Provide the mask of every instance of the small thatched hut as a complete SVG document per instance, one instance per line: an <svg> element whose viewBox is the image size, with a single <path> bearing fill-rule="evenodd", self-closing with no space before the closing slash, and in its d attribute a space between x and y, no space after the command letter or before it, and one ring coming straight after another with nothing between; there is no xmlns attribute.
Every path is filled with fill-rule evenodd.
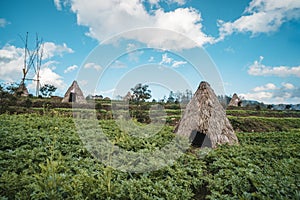
<svg viewBox="0 0 300 200"><path fill-rule="evenodd" d="M186 108L181 119L174 132L177 134L182 135L188 137L190 141L194 146L201 147L209 147L216 148L220 144L226 143L231 144L238 143L238 140L222 106L219 102L216 95L210 86L207 82L201 82L196 92Z"/></svg>
<svg viewBox="0 0 300 200"><path fill-rule="evenodd" d="M132 96L130 92L129 92L123 97L123 101L128 101L132 100Z"/></svg>
<svg viewBox="0 0 300 200"><path fill-rule="evenodd" d="M228 106L232 106L236 107L241 106L242 101L241 100L236 93L234 93L228 105Z"/></svg>
<svg viewBox="0 0 300 200"><path fill-rule="evenodd" d="M80 88L77 82L78 81L73 81L72 85L70 86L65 94L63 100L62 98L62 102L66 102L79 103L86 103L86 100L81 89Z"/></svg>
<svg viewBox="0 0 300 200"><path fill-rule="evenodd" d="M15 93L16 96L25 96L25 97L29 96L29 93L27 88L24 82L21 82Z"/></svg>

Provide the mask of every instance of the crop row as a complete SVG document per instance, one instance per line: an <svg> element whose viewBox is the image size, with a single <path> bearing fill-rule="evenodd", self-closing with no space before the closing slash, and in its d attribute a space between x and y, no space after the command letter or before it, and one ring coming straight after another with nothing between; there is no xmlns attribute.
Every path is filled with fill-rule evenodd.
<svg viewBox="0 0 300 200"><path fill-rule="evenodd" d="M150 170L138 173L124 170L119 170L106 163L101 162L88 151L89 147L83 144L84 140L80 136L82 130L76 128L73 118L33 114L19 115L12 115L2 114L0 118L0 199L7 199L205 199L299 199L300 177L300 150L300 131L257 133L238 133L240 145L233 146L223 145L214 150L189 148L186 152L174 161L155 170ZM120 124L109 120L97 121L105 134L100 137L94 136L95 130L93 124L85 123L84 133L92 133L89 138L93 143L105 136L112 143L129 152L151 152L161 149L174 139L172 127L166 126L153 135L144 135L153 131L151 127L139 124L129 129L127 125L120 130ZM156 163L160 167L161 158L168 158L167 152L157 153L157 159L149 160L150 164ZM111 149L102 148L104 152Z"/></svg>

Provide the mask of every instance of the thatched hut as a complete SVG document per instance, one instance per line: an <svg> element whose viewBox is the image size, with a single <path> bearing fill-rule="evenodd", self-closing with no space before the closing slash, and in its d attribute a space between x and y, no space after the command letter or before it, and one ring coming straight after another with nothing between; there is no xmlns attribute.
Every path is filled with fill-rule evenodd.
<svg viewBox="0 0 300 200"><path fill-rule="evenodd" d="M226 143L231 144L238 143L238 140L234 132L233 128L228 119L225 112L216 95L210 86L207 82L201 82L196 92L187 106L179 123L176 128L174 132L177 134L188 137L190 141L194 146L201 147L209 147L216 148L220 144Z"/></svg>
<svg viewBox="0 0 300 200"><path fill-rule="evenodd" d="M241 99L240 99L236 93L234 93L228 105L229 106L239 107L238 106L240 107L242 103Z"/></svg>
<svg viewBox="0 0 300 200"><path fill-rule="evenodd" d="M129 91L123 98L123 101L128 101L132 100L132 95Z"/></svg>
<svg viewBox="0 0 300 200"><path fill-rule="evenodd" d="M21 82L15 93L16 96L25 96L25 97L29 96L29 93L27 88L24 82Z"/></svg>
<svg viewBox="0 0 300 200"><path fill-rule="evenodd" d="M73 81L72 85L70 86L65 94L63 99L62 100L63 103L67 102L78 103L86 103L86 100L81 89L80 88L77 82L78 81Z"/></svg>

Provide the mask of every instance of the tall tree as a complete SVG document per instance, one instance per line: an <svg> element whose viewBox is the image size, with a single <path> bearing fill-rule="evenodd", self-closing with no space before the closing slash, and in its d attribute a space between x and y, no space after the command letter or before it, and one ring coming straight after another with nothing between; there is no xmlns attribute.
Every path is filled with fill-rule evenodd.
<svg viewBox="0 0 300 200"><path fill-rule="evenodd" d="M151 90L148 89L149 86L147 85L143 85L141 83L137 84L134 88L131 88L132 94L133 92L132 97L133 97L132 100L136 102L145 102L143 101L147 100L151 98Z"/></svg>
<svg viewBox="0 0 300 200"><path fill-rule="evenodd" d="M40 92L41 92L43 96L48 97L52 95L52 92L53 94L56 90L58 88L50 84L45 84L44 86L40 88Z"/></svg>
<svg viewBox="0 0 300 200"><path fill-rule="evenodd" d="M170 91L169 96L167 100L168 103L174 103L175 101L175 95L173 91Z"/></svg>

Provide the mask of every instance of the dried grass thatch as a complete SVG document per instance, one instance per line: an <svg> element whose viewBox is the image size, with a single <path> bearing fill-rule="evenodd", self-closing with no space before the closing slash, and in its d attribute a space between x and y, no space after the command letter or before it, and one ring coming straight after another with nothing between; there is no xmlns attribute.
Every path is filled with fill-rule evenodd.
<svg viewBox="0 0 300 200"><path fill-rule="evenodd" d="M228 105L229 106L235 106L233 107L241 106L242 101L241 100L235 92L231 99Z"/></svg>
<svg viewBox="0 0 300 200"><path fill-rule="evenodd" d="M70 86L65 94L63 99L62 102L66 102L79 103L87 103L82 91L79 86L77 82L78 81L73 81L72 85Z"/></svg>
<svg viewBox="0 0 300 200"><path fill-rule="evenodd" d="M27 88L23 82L21 83L20 84L15 93L16 96L25 96L25 97L29 96L29 93Z"/></svg>
<svg viewBox="0 0 300 200"><path fill-rule="evenodd" d="M205 146L215 148L220 144L228 143L229 144L234 144L239 142L234 132L233 128L228 119L225 112L216 95L210 86L207 82L201 82L196 92L191 100L187 106L181 119L174 132L177 134L185 136L189 138L192 143L196 146L201 147Z"/></svg>
<svg viewBox="0 0 300 200"><path fill-rule="evenodd" d="M132 100L132 95L129 91L123 98L124 101L128 101Z"/></svg>

